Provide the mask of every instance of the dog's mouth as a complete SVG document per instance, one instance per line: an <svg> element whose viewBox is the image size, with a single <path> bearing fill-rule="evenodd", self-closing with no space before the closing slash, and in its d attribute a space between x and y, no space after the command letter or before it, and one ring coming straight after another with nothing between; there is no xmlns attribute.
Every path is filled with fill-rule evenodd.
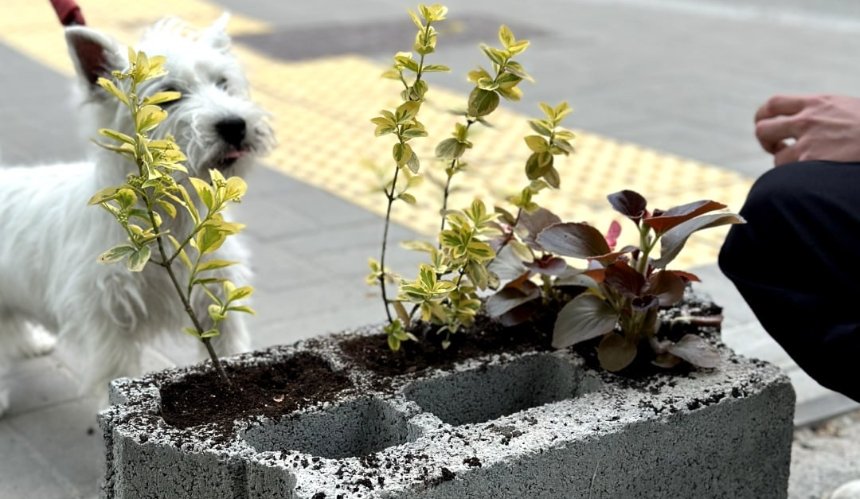
<svg viewBox="0 0 860 499"><path fill-rule="evenodd" d="M215 166L216 169L223 171L230 168L239 160L251 154L251 150L247 148L236 148L232 147L223 154Z"/></svg>

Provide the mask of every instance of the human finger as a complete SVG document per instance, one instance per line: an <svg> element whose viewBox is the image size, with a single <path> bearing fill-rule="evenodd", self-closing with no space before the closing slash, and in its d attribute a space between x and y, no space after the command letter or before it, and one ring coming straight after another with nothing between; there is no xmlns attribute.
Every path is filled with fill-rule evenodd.
<svg viewBox="0 0 860 499"><path fill-rule="evenodd" d="M776 95L767 100L755 113L755 122L781 115L792 115L798 113L806 106L810 99L810 96L786 95Z"/></svg>
<svg viewBox="0 0 860 499"><path fill-rule="evenodd" d="M795 144L782 146L774 155L774 166L776 167L799 161L800 151L796 143Z"/></svg>
<svg viewBox="0 0 860 499"><path fill-rule="evenodd" d="M764 150L772 154L776 153L779 145L788 139L796 139L800 132L798 122L793 117L787 116L778 116L776 117L762 120L757 122L755 128L755 135Z"/></svg>

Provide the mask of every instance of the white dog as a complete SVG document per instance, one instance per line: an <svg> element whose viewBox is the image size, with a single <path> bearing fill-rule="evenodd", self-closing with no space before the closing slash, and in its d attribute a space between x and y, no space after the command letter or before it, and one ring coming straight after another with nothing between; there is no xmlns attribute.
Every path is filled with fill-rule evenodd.
<svg viewBox="0 0 860 499"><path fill-rule="evenodd" d="M163 269L151 264L141 273L130 273L123 264L103 265L95 260L103 251L126 240L122 227L102 208L86 205L89 198L101 188L119 185L137 167L117 154L94 147L91 162L42 166L0 168L0 352L7 367L10 358L47 354L56 340L45 329L80 349L88 366L86 385L93 388L116 376L139 374L142 345L162 333L179 334L189 321ZM256 156L268 151L274 140L264 112L249 100L247 83L238 63L229 52L230 41L225 31L226 15L209 28L196 32L177 20L164 20L148 30L137 47L149 55L166 55L168 76L148 82L139 92L143 95L165 90L180 90L182 99L164 106L170 115L156 131L156 135L172 134L189 159L186 164L190 175L208 179L208 170L215 167L227 175L241 175ZM127 67L127 49L96 30L71 26L65 34L84 94L84 135L95 139L98 128L109 128L132 134L133 128L127 110L95 83L100 76L110 77L110 71ZM214 340L216 351L224 355L249 349L249 338L240 314L232 314L223 325L222 335ZM244 261L246 251L233 240L228 240L214 258ZM247 282L248 272L240 266L224 269L221 275L240 285ZM181 217L174 221L164 216L173 233L187 231L188 220ZM199 317L207 317L205 299L192 296ZM0 413L4 407L3 385L0 379Z"/></svg>

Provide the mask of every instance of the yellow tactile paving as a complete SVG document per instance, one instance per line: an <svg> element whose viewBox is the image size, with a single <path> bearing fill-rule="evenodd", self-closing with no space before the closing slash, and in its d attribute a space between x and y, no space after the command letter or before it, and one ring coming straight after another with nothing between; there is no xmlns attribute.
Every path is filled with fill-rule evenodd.
<svg viewBox="0 0 860 499"><path fill-rule="evenodd" d="M397 106L398 84L378 78L383 68L374 62L355 56L335 57L296 63L280 61L240 45L235 49L246 67L257 98L266 109L270 110L280 143L267 162L280 171L335 194L355 204L382 214L386 205L382 194L367 194L377 176L365 163L381 165L390 173L392 137L374 138L370 119L381 109ZM751 180L731 171L579 130L576 154L558 163L563 182L561 190L541 193L539 201L567 220L587 221L602 229L618 218L605 201L605 194L626 188L637 190L648 198L652 207L666 207L703 198L712 198L739 209ZM450 207L465 206L477 194L490 204L519 189L524 183L523 163L529 153L521 138L531 132L525 116L501 109L490 118L497 128L481 130L473 135L474 149L466 153L471 169L456 180L457 192L452 195ZM177 2L157 1L124 3L121 10L110 0L80 1L90 25L101 27L125 42L133 41L139 30L168 11L203 25L218 16L221 9L201 0ZM54 23L47 3L28 0L6 0L23 13L14 20L0 20L0 41L67 75L71 71L60 31ZM431 158L435 144L449 134L457 118L445 110L465 107L465 96L433 87L420 116L432 136L413 141L422 161L422 170L439 179L444 175L442 166ZM414 207L399 202L394 211L394 220L428 235L438 229L439 189L428 180L413 191L420 203ZM685 267L713 263L726 230L717 229L694 236L673 266ZM234 34L266 32L266 24L235 16L229 29ZM484 56L476 49L476 64ZM575 108L576 95L567 96ZM576 113L568 121L575 128Z"/></svg>
<svg viewBox="0 0 860 499"><path fill-rule="evenodd" d="M168 13L204 26L218 18L225 10L221 7L201 0L155 1L78 0L88 25L96 27L126 43L134 42L145 28ZM3 0L4 11L13 14L0 17L0 40L26 55L60 72L71 75L73 68L68 58L65 40L55 14L48 0ZM230 29L233 34L259 33L269 31L266 23L235 14L231 16Z"/></svg>

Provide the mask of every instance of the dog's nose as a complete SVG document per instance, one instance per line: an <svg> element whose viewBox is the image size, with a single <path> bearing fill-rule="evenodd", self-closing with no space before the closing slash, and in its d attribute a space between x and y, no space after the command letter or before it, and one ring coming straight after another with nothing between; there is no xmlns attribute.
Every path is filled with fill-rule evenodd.
<svg viewBox="0 0 860 499"><path fill-rule="evenodd" d="M218 122L215 126L217 133L222 137L224 141L238 149L240 149L246 134L246 123L244 119L237 117L231 117Z"/></svg>

